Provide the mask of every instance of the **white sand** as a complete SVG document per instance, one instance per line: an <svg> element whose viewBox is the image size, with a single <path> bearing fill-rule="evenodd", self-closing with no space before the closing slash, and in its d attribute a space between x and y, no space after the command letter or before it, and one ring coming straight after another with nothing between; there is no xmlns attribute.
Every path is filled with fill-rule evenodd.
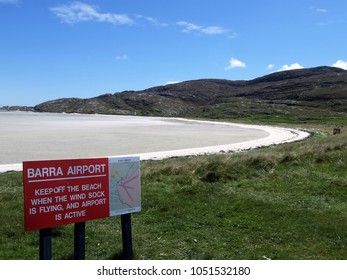
<svg viewBox="0 0 347 280"><path fill-rule="evenodd" d="M47 160L52 159L97 157L139 155L141 160L160 159L182 156L188 156L219 153L224 152L235 152L259 147L298 141L308 137L310 133L297 129L293 129L270 126L263 126L247 125L222 122L198 121L179 118L162 118L121 116L61 114L12 112L0 112L0 129L1 133L0 142L0 173L11 170L22 171L22 161L33 160Z"/></svg>

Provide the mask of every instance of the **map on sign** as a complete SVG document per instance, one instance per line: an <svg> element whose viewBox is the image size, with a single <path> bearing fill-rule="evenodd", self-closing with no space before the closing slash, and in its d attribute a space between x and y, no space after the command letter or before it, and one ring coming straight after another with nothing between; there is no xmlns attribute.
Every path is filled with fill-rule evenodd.
<svg viewBox="0 0 347 280"><path fill-rule="evenodd" d="M121 215L134 212L141 212L141 189L140 162L139 157L126 157L124 158L109 158L109 177L110 185L110 216Z"/></svg>

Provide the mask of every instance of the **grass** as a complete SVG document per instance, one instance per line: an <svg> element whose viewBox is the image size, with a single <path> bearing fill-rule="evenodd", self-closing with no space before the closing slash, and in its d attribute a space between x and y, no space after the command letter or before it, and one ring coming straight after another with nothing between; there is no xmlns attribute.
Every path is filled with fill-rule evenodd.
<svg viewBox="0 0 347 280"><path fill-rule="evenodd" d="M344 100L328 101L324 100L310 101L277 100L265 100L235 97L232 97L227 100L204 108L202 110L192 111L188 113L188 117L202 117L210 119L229 120L231 119L235 122L244 122L254 124L258 123L263 124L284 124L305 125L309 124L342 125L347 125L347 102Z"/></svg>
<svg viewBox="0 0 347 280"><path fill-rule="evenodd" d="M331 135L332 128L320 126L313 137L301 142L265 148L234 154L227 154L187 158L178 158L161 161L148 161L142 163L142 213L132 214L132 223L134 254L136 259L303 259L347 259L347 134L344 128L341 135ZM23 207L22 174L18 172L0 174L0 259L38 259L38 231L23 232ZM86 222L86 259L121 259L122 243L119 216ZM73 255L73 225L69 225L53 229L53 259L71 259Z"/></svg>

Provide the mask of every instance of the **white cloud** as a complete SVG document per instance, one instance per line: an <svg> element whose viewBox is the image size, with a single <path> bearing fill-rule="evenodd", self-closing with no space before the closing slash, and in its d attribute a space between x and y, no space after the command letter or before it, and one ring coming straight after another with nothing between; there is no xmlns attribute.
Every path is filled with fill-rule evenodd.
<svg viewBox="0 0 347 280"><path fill-rule="evenodd" d="M230 70L236 68L245 68L246 66L247 65L243 62L237 59L233 58L231 58L230 62L229 60L229 64L226 68L225 66L225 70Z"/></svg>
<svg viewBox="0 0 347 280"><path fill-rule="evenodd" d="M347 70L347 61L339 60L331 66L335 67L342 68L342 69Z"/></svg>
<svg viewBox="0 0 347 280"><path fill-rule="evenodd" d="M321 7L315 6L311 6L310 9L312 12L317 13L326 13L329 11L326 9Z"/></svg>
<svg viewBox="0 0 347 280"><path fill-rule="evenodd" d="M129 25L135 22L126 15L115 14L107 13L99 13L97 7L80 2L74 2L70 5L64 5L51 8L50 9L56 16L60 18L63 22L71 24L75 23L88 21L107 22L107 23Z"/></svg>
<svg viewBox="0 0 347 280"><path fill-rule="evenodd" d="M136 15L136 18L141 19L147 20L148 21L152 23L155 23L157 20L155 18L151 17L149 17L141 15Z"/></svg>
<svg viewBox="0 0 347 280"><path fill-rule="evenodd" d="M170 81L166 82L166 85L176 84L182 82L180 81Z"/></svg>
<svg viewBox="0 0 347 280"><path fill-rule="evenodd" d="M305 68L298 63L294 63L290 65L283 65L278 71L278 72L282 71L293 70L297 69L301 69Z"/></svg>
<svg viewBox="0 0 347 280"><path fill-rule="evenodd" d="M227 32L224 28L217 26L207 26L209 27L203 28L202 27L201 32L208 35L214 35L223 34Z"/></svg>
<svg viewBox="0 0 347 280"><path fill-rule="evenodd" d="M146 21L153 25L161 27L165 27L169 25L168 24L163 22L162 22L156 18L140 15L136 15L136 18L142 20Z"/></svg>
<svg viewBox="0 0 347 280"><path fill-rule="evenodd" d="M186 32L187 33L191 31L200 31L202 28L202 26L199 26L195 24L184 21L181 21L177 22L177 25L182 26L185 28L181 31L184 32Z"/></svg>
<svg viewBox="0 0 347 280"><path fill-rule="evenodd" d="M326 13L328 11L326 9L318 8L316 8L316 12Z"/></svg>
<svg viewBox="0 0 347 280"><path fill-rule="evenodd" d="M272 70L275 66L276 65L270 64L269 64L266 69L267 70Z"/></svg>
<svg viewBox="0 0 347 280"><path fill-rule="evenodd" d="M117 56L116 55L116 60L127 60L128 58L129 57L125 54Z"/></svg>
<svg viewBox="0 0 347 280"><path fill-rule="evenodd" d="M192 23L185 21L180 21L176 24L183 27L182 32L187 33L195 31L195 32L202 33L208 35L218 35L227 33L227 30L222 27L218 26L209 26L205 27Z"/></svg>

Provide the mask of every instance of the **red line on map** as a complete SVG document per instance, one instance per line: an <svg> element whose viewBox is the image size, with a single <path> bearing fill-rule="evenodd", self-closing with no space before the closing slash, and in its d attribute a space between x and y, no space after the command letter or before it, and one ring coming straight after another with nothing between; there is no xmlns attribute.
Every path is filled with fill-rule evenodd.
<svg viewBox="0 0 347 280"><path fill-rule="evenodd" d="M134 187L130 186L129 186L126 184L138 178L139 176L139 174L136 174L136 175L124 181L121 181L118 185L124 189L131 200L132 202L133 200L133 199L131 195L128 190L129 189L134 189Z"/></svg>

